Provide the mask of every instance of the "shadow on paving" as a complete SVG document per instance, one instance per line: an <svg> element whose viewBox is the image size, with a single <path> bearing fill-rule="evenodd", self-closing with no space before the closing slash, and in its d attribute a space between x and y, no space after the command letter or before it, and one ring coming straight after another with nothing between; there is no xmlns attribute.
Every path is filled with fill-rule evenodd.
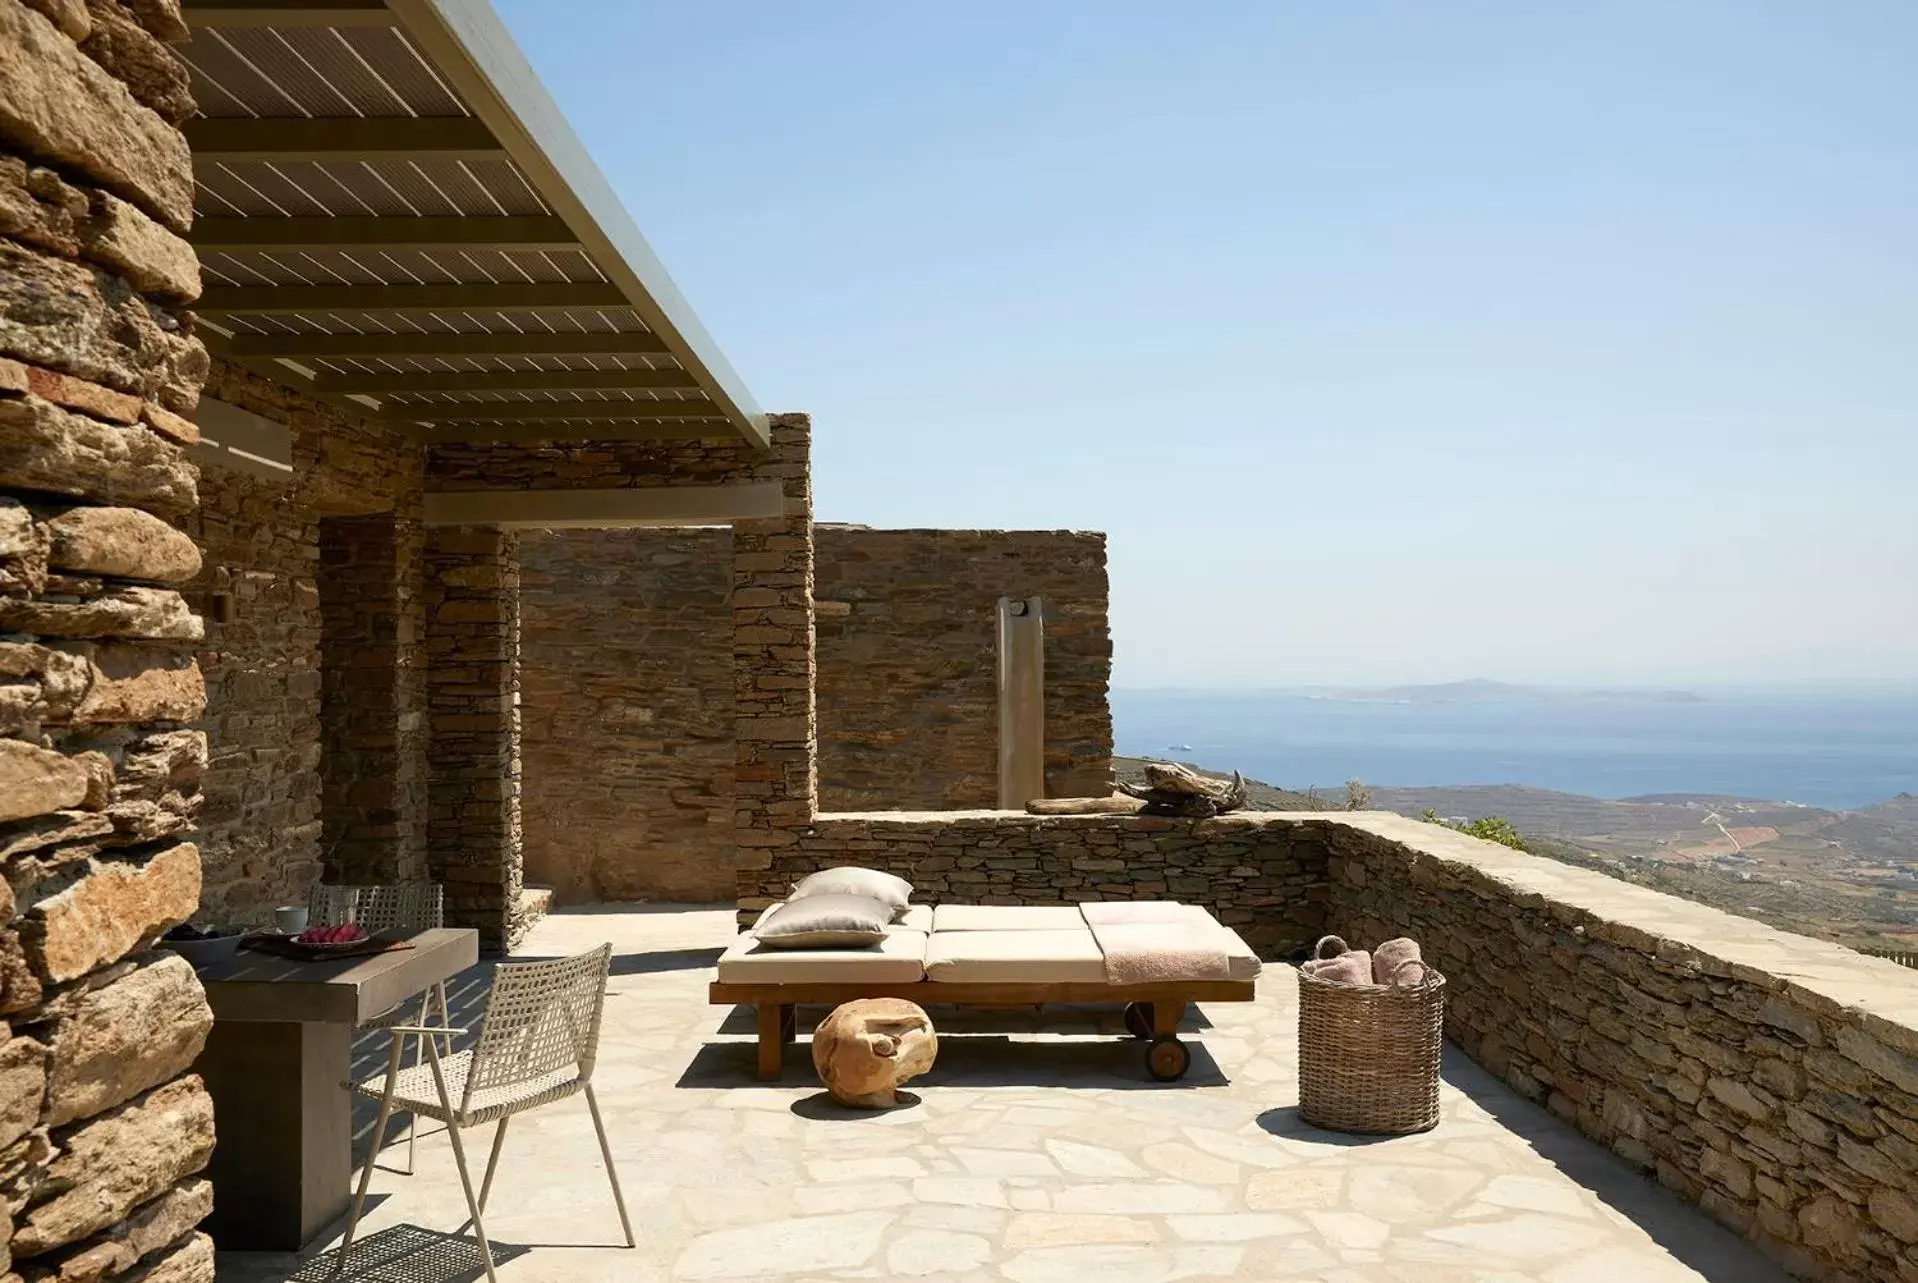
<svg viewBox="0 0 1918 1283"><path fill-rule="evenodd" d="M1003 1035L940 1032L938 1057L931 1071L912 1080L915 1089L946 1087L1069 1087L1114 1090L1168 1090L1226 1086L1230 1081L1201 1042L1187 1042L1192 1055L1190 1070L1180 1081L1167 1083L1151 1079L1145 1068L1146 1042L1119 1037L1077 1041L1016 1041ZM756 1075L756 1045L744 1042L712 1042L697 1051L674 1085L679 1088L710 1089L776 1085L797 1086L816 1080L809 1044L803 1041L787 1047L784 1076L777 1084L762 1082Z"/></svg>
<svg viewBox="0 0 1918 1283"><path fill-rule="evenodd" d="M1450 1043L1445 1047L1442 1074L1444 1082L1480 1107L1500 1128L1527 1142L1533 1152L1631 1222L1676 1259L1712 1283L1754 1283L1751 1245L1728 1229L1709 1220L1654 1181L1627 1168L1618 1157L1540 1107L1519 1096ZM1258 1116L1258 1126L1276 1137L1351 1148L1383 1146L1401 1137L1339 1133L1319 1129L1300 1118L1296 1106L1271 1109ZM1788 1276L1781 1270L1763 1276L1784 1281ZM1445 1122L1429 1134L1443 1138ZM1382 1151L1379 1161L1390 1161Z"/></svg>
<svg viewBox="0 0 1918 1283"><path fill-rule="evenodd" d="M400 1223L366 1236L353 1244L337 1283L469 1283L484 1277L485 1269L477 1240L461 1234L444 1233ZM298 1262L298 1268L286 1277L287 1283L326 1283L334 1278L334 1266L339 1253L336 1249L317 1253ZM490 1242L496 1268L530 1252L529 1246Z"/></svg>

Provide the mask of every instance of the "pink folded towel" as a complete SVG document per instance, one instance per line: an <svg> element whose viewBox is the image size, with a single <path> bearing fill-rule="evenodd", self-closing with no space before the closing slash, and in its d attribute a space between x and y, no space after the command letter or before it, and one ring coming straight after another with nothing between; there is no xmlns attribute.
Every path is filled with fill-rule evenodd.
<svg viewBox="0 0 1918 1283"><path fill-rule="evenodd" d="M1379 944L1373 951L1373 982L1382 985L1398 983L1419 983L1424 977L1423 965L1416 968L1402 967L1406 962L1422 962L1419 944L1410 938L1400 937Z"/></svg>
<svg viewBox="0 0 1918 1283"><path fill-rule="evenodd" d="M1308 961L1302 965L1305 973L1317 979L1334 983L1362 985L1373 983L1373 963L1371 954L1363 950L1349 950L1333 958Z"/></svg>

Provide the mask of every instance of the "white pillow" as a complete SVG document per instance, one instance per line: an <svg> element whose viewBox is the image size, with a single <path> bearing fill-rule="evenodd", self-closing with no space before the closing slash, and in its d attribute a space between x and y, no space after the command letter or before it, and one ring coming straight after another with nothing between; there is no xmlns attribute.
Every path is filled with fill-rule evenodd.
<svg viewBox="0 0 1918 1283"><path fill-rule="evenodd" d="M843 893L813 895L801 900L788 902L769 911L753 929L753 937L768 948L844 948L874 945L883 940L893 911L886 903L862 895Z"/></svg>
<svg viewBox="0 0 1918 1283"><path fill-rule="evenodd" d="M889 906L894 913L902 912L910 902L913 889L910 883L894 875L877 870L848 866L818 871L793 885L788 903L800 901L808 897L827 894L855 894L877 900Z"/></svg>

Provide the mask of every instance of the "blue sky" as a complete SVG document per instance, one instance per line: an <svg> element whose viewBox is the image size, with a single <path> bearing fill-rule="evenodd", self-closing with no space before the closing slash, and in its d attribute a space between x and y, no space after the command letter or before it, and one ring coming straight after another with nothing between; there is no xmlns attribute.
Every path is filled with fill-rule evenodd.
<svg viewBox="0 0 1918 1283"><path fill-rule="evenodd" d="M650 4L497 0L504 19L700 315L766 408L813 413L818 517L891 526L1082 527L1109 531L1117 685L1232 686L1495 678L1586 683L1909 680L1918 674L1918 125L1918 4L1885 3L1296 3Z"/></svg>

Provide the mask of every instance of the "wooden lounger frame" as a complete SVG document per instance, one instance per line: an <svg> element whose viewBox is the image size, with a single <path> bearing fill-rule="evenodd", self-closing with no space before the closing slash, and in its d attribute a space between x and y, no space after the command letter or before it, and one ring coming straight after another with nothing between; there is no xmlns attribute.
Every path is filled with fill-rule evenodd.
<svg viewBox="0 0 1918 1283"><path fill-rule="evenodd" d="M1050 983L950 983L922 980L913 982L752 984L712 982L708 1000L715 1004L749 1004L757 1008L758 1076L767 1081L781 1077L785 1047L796 1039L796 1005L834 1006L860 998L897 997L927 1006L940 1004L981 1007L1025 1007L1052 1004L1138 1004L1151 1012L1151 1039L1146 1058L1152 1076L1168 1082L1183 1076L1191 1056L1176 1035L1187 1005L1194 1002L1247 1002L1256 1000L1254 981L1203 981L1125 986L1088 982Z"/></svg>

